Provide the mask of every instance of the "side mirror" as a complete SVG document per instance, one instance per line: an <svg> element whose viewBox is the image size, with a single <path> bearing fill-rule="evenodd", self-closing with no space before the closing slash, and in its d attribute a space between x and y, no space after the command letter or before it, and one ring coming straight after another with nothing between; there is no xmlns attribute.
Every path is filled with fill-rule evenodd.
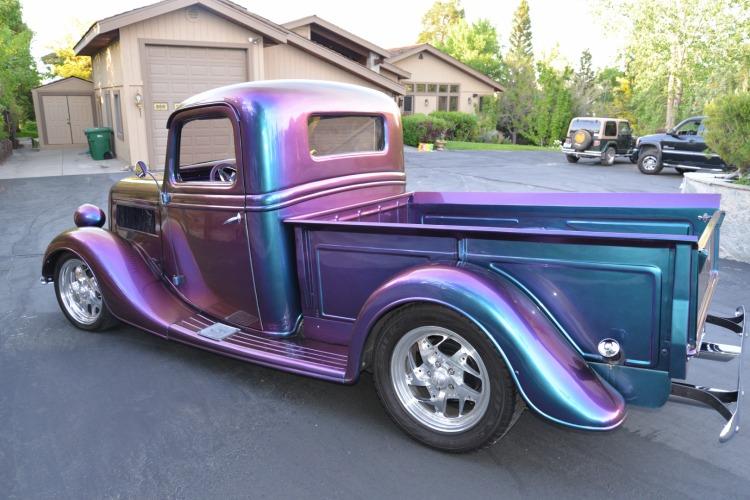
<svg viewBox="0 0 750 500"><path fill-rule="evenodd" d="M134 167L134 174L139 178L145 178L150 173L148 167L145 162L141 161L138 161Z"/></svg>
<svg viewBox="0 0 750 500"><path fill-rule="evenodd" d="M668 131L667 129L667 134L673 137L678 138L680 137L678 133L677 133L675 129L669 129Z"/></svg>

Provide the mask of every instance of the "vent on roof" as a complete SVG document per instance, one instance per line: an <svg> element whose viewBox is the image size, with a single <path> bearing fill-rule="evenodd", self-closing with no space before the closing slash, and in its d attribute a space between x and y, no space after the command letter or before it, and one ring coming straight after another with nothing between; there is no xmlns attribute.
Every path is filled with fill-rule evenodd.
<svg viewBox="0 0 750 500"><path fill-rule="evenodd" d="M419 53L418 58L418 59L422 60L424 56L423 57L423 53Z"/></svg>
<svg viewBox="0 0 750 500"><path fill-rule="evenodd" d="M198 6L191 6L186 9L186 13L187 19L191 21L197 21L200 15L200 10Z"/></svg>

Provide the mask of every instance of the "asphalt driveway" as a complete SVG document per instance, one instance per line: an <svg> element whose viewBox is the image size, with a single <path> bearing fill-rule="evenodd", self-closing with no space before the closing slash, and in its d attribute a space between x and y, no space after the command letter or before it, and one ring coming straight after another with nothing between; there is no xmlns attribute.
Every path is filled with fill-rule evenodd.
<svg viewBox="0 0 750 500"><path fill-rule="evenodd" d="M52 236L72 225L72 210L85 201L105 206L108 187L123 174L93 175L0 180L0 497L13 498L422 498L605 498L747 498L750 491L750 432L742 432L725 446L716 442L723 420L710 409L673 402L658 410L631 408L623 428L600 435L568 430L543 421L527 411L503 441L489 449L465 455L449 455L428 449L409 439L391 423L379 405L370 376L351 387L312 380L221 357L122 326L101 335L75 330L59 312L52 288L38 283L41 254ZM406 152L410 190L678 191L680 175L643 176L629 162L607 167L591 164L568 165L558 153L460 152L428 153ZM738 303L750 304L750 265L724 261L714 308L728 314ZM694 361L690 375L708 384L730 384L735 365Z"/></svg>

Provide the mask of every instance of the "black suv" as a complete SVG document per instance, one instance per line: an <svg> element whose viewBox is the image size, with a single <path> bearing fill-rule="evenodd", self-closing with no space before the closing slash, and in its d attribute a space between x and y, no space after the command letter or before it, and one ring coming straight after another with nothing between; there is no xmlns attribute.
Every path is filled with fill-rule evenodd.
<svg viewBox="0 0 750 500"><path fill-rule="evenodd" d="M651 175L658 174L665 167L673 168L683 174L685 171L706 169L718 171L726 171L728 167L718 154L712 153L708 149L703 136L704 132L704 116L696 116L685 120L666 132L640 137L636 144L638 159L638 168L642 173Z"/></svg>
<svg viewBox="0 0 750 500"><path fill-rule="evenodd" d="M575 163L581 158L591 158L599 160L602 165L612 165L616 158L628 158L634 163L636 159L632 131L628 121L624 119L592 117L576 117L571 120L566 138L561 148L568 162Z"/></svg>

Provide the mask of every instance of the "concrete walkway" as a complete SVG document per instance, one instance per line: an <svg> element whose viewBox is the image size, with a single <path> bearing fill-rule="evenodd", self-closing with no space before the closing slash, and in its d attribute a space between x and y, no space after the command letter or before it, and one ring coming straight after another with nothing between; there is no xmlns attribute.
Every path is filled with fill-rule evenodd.
<svg viewBox="0 0 750 500"><path fill-rule="evenodd" d="M56 176L107 173L117 173L128 169L126 162L116 159L97 161L92 159L85 147L72 147L50 148L38 150L33 150L28 144L23 147L14 151L10 158L0 164L0 179Z"/></svg>

